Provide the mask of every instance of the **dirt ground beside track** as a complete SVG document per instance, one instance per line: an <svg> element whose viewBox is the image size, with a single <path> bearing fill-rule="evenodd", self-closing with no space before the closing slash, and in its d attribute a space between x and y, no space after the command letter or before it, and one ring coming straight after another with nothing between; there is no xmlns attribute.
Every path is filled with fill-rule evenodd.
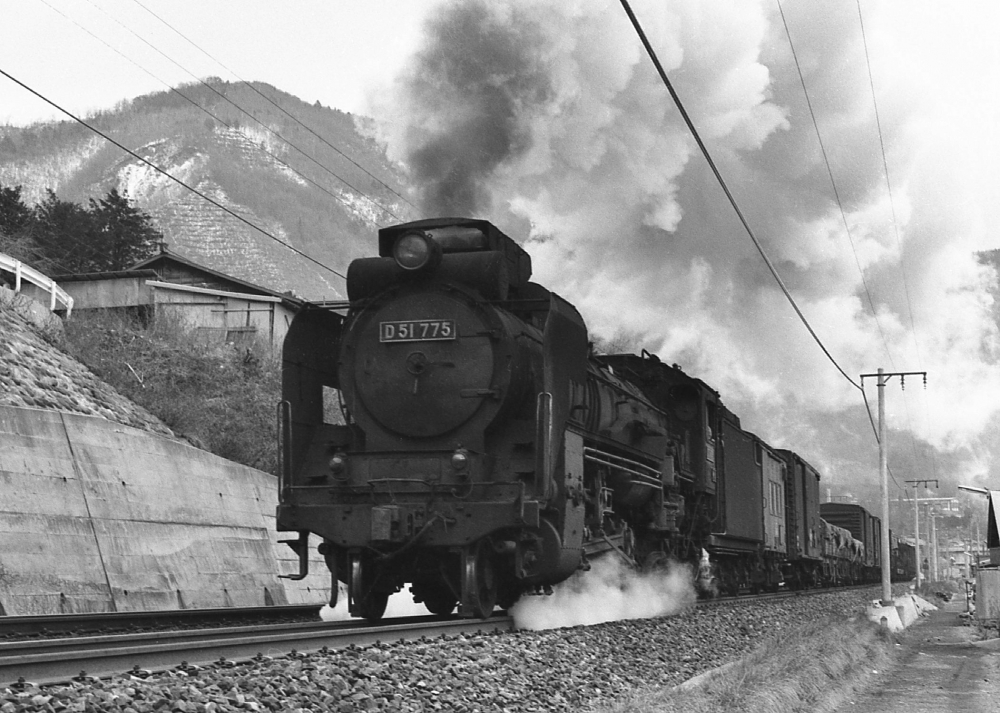
<svg viewBox="0 0 1000 713"><path fill-rule="evenodd" d="M851 698L836 709L834 713L993 713L1000 711L1000 640L978 642L977 627L968 625L960 613L965 611L964 598L940 605L939 609L920 619L900 636L901 655L898 664L893 670L879 673L865 692Z"/></svg>

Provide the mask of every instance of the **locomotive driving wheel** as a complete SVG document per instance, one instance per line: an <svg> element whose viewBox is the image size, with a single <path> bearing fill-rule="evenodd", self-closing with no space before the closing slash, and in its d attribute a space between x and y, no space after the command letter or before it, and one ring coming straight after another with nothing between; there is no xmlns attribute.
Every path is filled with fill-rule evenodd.
<svg viewBox="0 0 1000 713"><path fill-rule="evenodd" d="M428 580L414 582L410 589L416 602L423 602L424 606L433 614L443 616L451 615L458 603L458 597L446 582L429 581Z"/></svg>
<svg viewBox="0 0 1000 713"><path fill-rule="evenodd" d="M469 613L479 618L485 619L490 616L496 604L498 591L498 584L495 569L493 548L486 537L463 552L464 563L463 572L463 597L462 614Z"/></svg>
<svg viewBox="0 0 1000 713"><path fill-rule="evenodd" d="M424 602L425 607L433 614L443 616L451 615L457 604L457 599L449 592L436 592L425 597Z"/></svg>
<svg viewBox="0 0 1000 713"><path fill-rule="evenodd" d="M352 615L363 617L372 623L381 619L386 609L389 593L373 589L374 579L374 566L359 555L352 555L350 559L350 568L348 585L350 609Z"/></svg>

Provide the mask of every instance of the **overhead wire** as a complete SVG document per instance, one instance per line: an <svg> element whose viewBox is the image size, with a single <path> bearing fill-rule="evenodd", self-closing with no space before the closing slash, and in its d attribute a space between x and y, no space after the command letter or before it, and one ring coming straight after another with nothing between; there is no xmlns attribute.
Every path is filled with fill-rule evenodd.
<svg viewBox="0 0 1000 713"><path fill-rule="evenodd" d="M170 180L174 182L265 236L320 267L346 280L344 274L291 245L224 205L215 200L117 141L106 133L69 111L1 68L0 75L4 76L73 120L79 123Z"/></svg>
<svg viewBox="0 0 1000 713"><path fill-rule="evenodd" d="M847 374L833 356L815 331L787 288L749 224L695 126L661 64L642 27L627 0L620 0L622 5L654 66L672 98L679 112L746 232L784 295L811 336L827 358L850 384L863 392L863 387Z"/></svg>
<svg viewBox="0 0 1000 713"><path fill-rule="evenodd" d="M239 132L239 129L233 126L225 120L178 89L119 50L87 28L52 5L46 0L39 0L44 4L80 29L141 70L154 79L160 82L171 92L177 95L213 119L231 130ZM346 199L336 194L304 174L262 145L257 148L275 161L345 206L351 208L352 204Z"/></svg>
<svg viewBox="0 0 1000 713"><path fill-rule="evenodd" d="M330 148L360 169L392 193L415 209L418 209L409 200L326 139L275 102L230 68L196 43L160 16L138 0L132 0L136 4L225 70L234 76L247 86Z"/></svg>
<svg viewBox="0 0 1000 713"><path fill-rule="evenodd" d="M777 5L791 53L827 173L861 280L873 318L876 323L887 357L895 370L895 364L891 351L874 303L869 286L859 259L854 241L823 139L801 67L781 0L776 0ZM866 393L862 390L865 408L877 443L881 443L880 438ZM908 405L904 398L904 407L907 412L907 419L910 424L910 443L915 459L919 459L913 437L913 428ZM902 489L893 475L893 482Z"/></svg>
<svg viewBox="0 0 1000 713"><path fill-rule="evenodd" d="M880 441L863 386L850 377L831 354L800 309L764 250L749 224L695 126L661 64L642 27L630 6L628 0L620 0L623 7L653 64L693 137L744 228L786 298L809 333L827 358L850 384L861 392L874 433L876 441ZM902 489L895 477L890 471L894 483Z"/></svg>
<svg viewBox="0 0 1000 713"><path fill-rule="evenodd" d="M887 161L883 134L874 84L868 47L860 1L857 4L861 34L863 43L868 74L883 166L891 212L893 229L900 257L900 269L904 290L911 329L918 358L922 360L914 317L906 272L902 242L900 237Z"/></svg>
<svg viewBox="0 0 1000 713"><path fill-rule="evenodd" d="M857 5L860 29L862 38L875 118L884 173L891 212L893 229L899 254L901 276L903 284L914 347L919 361L923 362L919 340L916 328L905 263L905 258L896 213L885 148L885 144L878 107L877 97L875 89L870 57L860 0L858 0ZM936 450L931 448L931 458L932 474L937 478ZM927 412L926 400L924 405L925 417ZM914 443L914 454L916 457L916 448ZM908 415L909 419L909 409L906 405Z"/></svg>
<svg viewBox="0 0 1000 713"><path fill-rule="evenodd" d="M381 211L399 221L404 220L391 210L380 203L365 192L358 188L318 160L309 153L291 141L259 119L251 112L245 109L203 79L199 77L126 25L116 18L110 15L98 6L87 0L87 2L113 20L155 52L187 74L197 82L258 124L263 130L289 146L324 171L364 198Z"/></svg>
<svg viewBox="0 0 1000 713"><path fill-rule="evenodd" d="M820 149L821 153L851 249L873 317L875 321L887 355L892 363L892 355L880 320L858 255L857 250L836 181L833 174L828 155L818 124L795 47L791 37L789 26L780 0L776 0L788 42Z"/></svg>

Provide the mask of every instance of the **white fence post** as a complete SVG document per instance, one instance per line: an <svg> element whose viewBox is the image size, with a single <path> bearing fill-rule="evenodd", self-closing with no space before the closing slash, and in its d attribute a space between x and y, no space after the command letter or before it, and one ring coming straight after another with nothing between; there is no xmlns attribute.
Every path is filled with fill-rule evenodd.
<svg viewBox="0 0 1000 713"><path fill-rule="evenodd" d="M21 292L23 279L50 293L49 309L54 312L59 302L63 302L68 318L71 314L73 303L73 298L61 288L52 279L18 260L0 252L0 270L14 273L15 279L15 292Z"/></svg>

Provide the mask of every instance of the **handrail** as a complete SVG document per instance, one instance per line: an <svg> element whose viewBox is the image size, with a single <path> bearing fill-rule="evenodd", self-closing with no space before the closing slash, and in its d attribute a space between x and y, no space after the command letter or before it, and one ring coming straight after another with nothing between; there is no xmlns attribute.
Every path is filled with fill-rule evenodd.
<svg viewBox="0 0 1000 713"><path fill-rule="evenodd" d="M49 310L54 312L57 306L57 301L61 301L66 310L66 317L70 316L74 302L73 298L61 288L52 279L21 261L0 252L0 269L13 273L15 277L15 292L20 292L22 281L27 280L50 294L50 299Z"/></svg>

